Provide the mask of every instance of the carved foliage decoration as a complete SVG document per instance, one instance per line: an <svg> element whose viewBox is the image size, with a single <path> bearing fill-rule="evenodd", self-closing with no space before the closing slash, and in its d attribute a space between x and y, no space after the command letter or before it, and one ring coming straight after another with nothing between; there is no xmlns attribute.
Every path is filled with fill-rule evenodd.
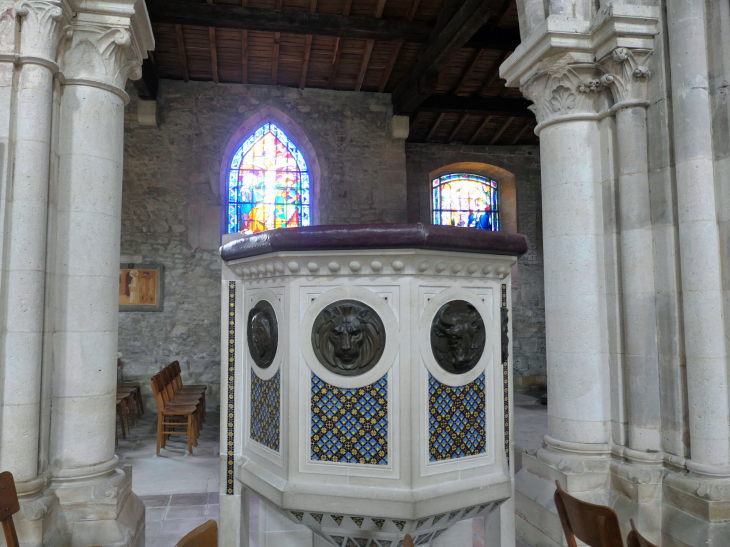
<svg viewBox="0 0 730 547"><path fill-rule="evenodd" d="M21 55L40 58L46 61L55 62L63 16L63 11L58 2L52 2L41 0L21 0L15 4L14 10L16 15L21 18Z"/></svg>
<svg viewBox="0 0 730 547"><path fill-rule="evenodd" d="M354 376L362 374L373 368L379 360L385 347L386 335L384 326L380 317L372 308L361 302L352 300L342 300L325 307L316 317L312 330L312 343L315 354L321 364L331 371L344 376Z"/></svg>
<svg viewBox="0 0 730 547"><path fill-rule="evenodd" d="M261 368L266 368L270 366L275 358L278 346L278 324L276 315L273 308L269 302L262 300L257 303L249 312L247 327L247 336L249 351L254 362Z"/></svg>
<svg viewBox="0 0 730 547"><path fill-rule="evenodd" d="M473 369L481 358L485 345L485 326L481 316L474 306L463 300L454 300L442 306L436 314L432 322L430 339L433 353L438 364L446 371L456 374L463 374Z"/></svg>
<svg viewBox="0 0 730 547"><path fill-rule="evenodd" d="M615 49L600 62L600 68L606 72L601 78L601 85L610 89L616 104L628 100L639 100L646 99L648 90L647 82L651 74L648 65L652 52L648 49L631 49L620 47Z"/></svg>
<svg viewBox="0 0 730 547"><path fill-rule="evenodd" d="M141 63L142 55L137 44L133 41L131 32L126 27L95 24L87 22L81 22L66 28L72 35L71 43L65 57L64 72L69 80L83 80L94 81L123 91L128 78L137 79L141 78Z"/></svg>
<svg viewBox="0 0 730 547"><path fill-rule="evenodd" d="M538 67L538 73L520 88L524 96L535 103L528 108L535 112L538 122L543 123L561 117L580 114L597 113L598 94L593 92L601 91L600 74L593 64L583 63L576 63L574 59L569 53L561 57L546 59Z"/></svg>

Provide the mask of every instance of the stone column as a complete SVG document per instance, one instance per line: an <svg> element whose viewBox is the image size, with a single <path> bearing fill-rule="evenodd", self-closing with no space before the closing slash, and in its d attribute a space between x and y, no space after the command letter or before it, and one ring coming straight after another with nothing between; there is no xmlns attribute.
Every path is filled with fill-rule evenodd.
<svg viewBox="0 0 730 547"><path fill-rule="evenodd" d="M19 494L29 495L42 489L46 479L38 479L41 381L41 369L43 349L46 237L54 72L58 71L56 56L63 16L60 3L40 0L23 0L15 5L15 12L21 21L19 57L20 66L16 95L15 145L13 159L13 179L7 193L9 204L5 226L6 236L6 266L3 282L3 301L5 330L2 347L2 359L8 368L4 376L2 400L3 426L0 430L0 469L13 471Z"/></svg>
<svg viewBox="0 0 730 547"><path fill-rule="evenodd" d="M119 469L115 451L115 407L122 175L125 87L128 75L141 76L141 59L153 45L145 13L137 16L147 23L145 36L126 12L103 15L78 13L74 20L64 59L65 82L60 110L59 159L56 241L56 301L52 419L50 454L55 489L61 504L62 520L70 526L61 533L71 536L72 541L96 545L136 541L144 520L144 508L136 496L130 495L131 475ZM117 527L104 526L102 521L116 520Z"/></svg>
<svg viewBox="0 0 730 547"><path fill-rule="evenodd" d="M673 101L675 154L683 309L687 371L691 458L687 463L688 469L702 473L730 475L730 409L726 339L723 307L721 249L716 208L717 202L713 171L712 124L708 86L708 67L705 19L705 2L688 2L671 0L667 3L672 95L682 99Z"/></svg>
<svg viewBox="0 0 730 547"><path fill-rule="evenodd" d="M549 413L549 433L545 440L548 446L590 455L609 452L610 410L608 351L603 263L603 227L600 141L597 111L598 92L600 85L593 63L576 63L570 54L556 60L549 68L534 75L522 87L523 94L534 103L541 143L543 214L543 234L545 265L545 294Z"/></svg>
<svg viewBox="0 0 730 547"><path fill-rule="evenodd" d="M660 382L657 334L657 317L654 279L653 240L649 187L647 117L647 84L650 72L645 64L652 51L647 49L630 49L621 47L613 50L600 62L608 72L600 80L610 90L615 101L611 110L615 112L618 167L619 221L620 231L620 260L623 306L623 329L626 396L628 411L628 450L624 455L630 459L650 460L658 464L662 462Z"/></svg>

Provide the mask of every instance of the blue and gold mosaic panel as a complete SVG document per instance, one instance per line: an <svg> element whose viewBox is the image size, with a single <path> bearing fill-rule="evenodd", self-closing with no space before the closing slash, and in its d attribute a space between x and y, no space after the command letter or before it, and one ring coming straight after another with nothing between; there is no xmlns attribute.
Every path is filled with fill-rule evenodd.
<svg viewBox="0 0 730 547"><path fill-rule="evenodd" d="M453 387L441 383L429 373L429 458L431 462L458 458L486 453L485 376L483 372L476 380L463 386Z"/></svg>
<svg viewBox="0 0 730 547"><path fill-rule="evenodd" d="M261 380L252 369L251 374L251 409L250 438L255 441L275 451L279 452L280 436L280 369L270 380Z"/></svg>
<svg viewBox="0 0 730 547"><path fill-rule="evenodd" d="M323 381L312 372L311 381L311 459L317 461L322 461L379 465L388 465L388 417L387 398L388 392L387 375L376 382L365 387L350 389L338 388Z"/></svg>

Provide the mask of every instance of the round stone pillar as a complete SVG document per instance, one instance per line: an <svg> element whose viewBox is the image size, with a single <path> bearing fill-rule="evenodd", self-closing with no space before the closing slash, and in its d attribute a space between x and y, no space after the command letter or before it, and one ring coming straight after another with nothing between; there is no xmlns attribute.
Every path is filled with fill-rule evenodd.
<svg viewBox="0 0 730 547"><path fill-rule="evenodd" d="M561 71L538 73L523 86L522 92L534 102L540 136L543 213L543 235L545 270L545 294L549 419L547 442L549 446L592 453L608 451L610 412L608 348L603 260L603 211L600 134L596 113L598 81L590 79L594 72L592 65L578 65Z"/></svg>

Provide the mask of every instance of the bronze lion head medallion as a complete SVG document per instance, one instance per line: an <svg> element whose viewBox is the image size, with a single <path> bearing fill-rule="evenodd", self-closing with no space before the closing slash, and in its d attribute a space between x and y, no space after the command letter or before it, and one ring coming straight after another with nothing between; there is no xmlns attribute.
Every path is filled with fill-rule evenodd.
<svg viewBox="0 0 730 547"><path fill-rule="evenodd" d="M352 300L342 300L326 306L316 317L312 330L312 344L316 358L329 370L343 376L356 376L371 370L378 362L384 350L386 337L384 325L380 317L372 308L361 302Z"/></svg>

